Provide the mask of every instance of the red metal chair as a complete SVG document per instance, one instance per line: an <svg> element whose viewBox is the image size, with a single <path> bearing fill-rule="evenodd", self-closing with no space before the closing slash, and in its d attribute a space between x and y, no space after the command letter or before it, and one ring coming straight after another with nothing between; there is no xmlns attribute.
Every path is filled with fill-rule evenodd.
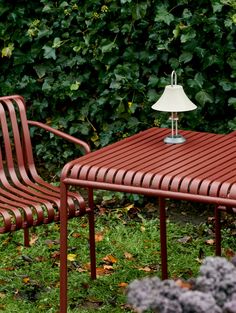
<svg viewBox="0 0 236 313"><path fill-rule="evenodd" d="M24 233L24 244L29 247L29 227L36 226L53 222L59 222L63 215L66 219L77 217L88 214L90 230L90 243L91 275L94 279L96 275L94 233L94 219L93 212L79 193L69 192L67 211L60 215L60 187L56 187L46 182L38 175L34 161L29 129L29 125L39 127L82 147L86 153L90 152L89 146L84 142L60 131L52 128L45 124L27 119L24 99L20 96L14 95L12 96L0 97L0 200L0 233L4 233L11 232L23 229ZM67 249L67 245L63 245L64 241L62 237L60 251L66 258ZM92 201L92 190L89 190L89 201ZM64 232L63 236L68 236Z"/></svg>

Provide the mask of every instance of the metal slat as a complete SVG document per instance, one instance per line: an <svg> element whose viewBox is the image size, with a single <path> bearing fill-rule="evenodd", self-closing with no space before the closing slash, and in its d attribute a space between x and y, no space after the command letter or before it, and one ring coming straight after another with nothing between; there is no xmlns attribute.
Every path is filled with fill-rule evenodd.
<svg viewBox="0 0 236 313"><path fill-rule="evenodd" d="M181 131L187 139L186 143L179 145L169 145L163 143L163 138L168 134L169 129L152 128L108 146L83 157L78 160L77 164L72 167L69 177L74 178L83 179L100 183L107 183L127 186L127 191L129 186L166 190L204 195L205 196L213 195L218 196L215 190L220 190L220 195L225 196L228 189L235 181L230 182L226 185L225 180L234 179L230 172L234 171L234 160L236 153L235 136L219 135L199 132ZM216 166L221 173L219 176L216 172Z"/></svg>

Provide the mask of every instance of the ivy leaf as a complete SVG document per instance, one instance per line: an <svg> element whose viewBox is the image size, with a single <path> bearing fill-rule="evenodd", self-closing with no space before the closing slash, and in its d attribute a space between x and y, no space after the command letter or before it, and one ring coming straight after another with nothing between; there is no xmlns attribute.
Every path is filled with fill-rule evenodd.
<svg viewBox="0 0 236 313"><path fill-rule="evenodd" d="M187 42L195 38L196 36L196 32L190 28L186 33L182 34L180 38L182 44L183 43Z"/></svg>
<svg viewBox="0 0 236 313"><path fill-rule="evenodd" d="M134 9L132 11L132 16L134 20L137 20L143 18L145 16L147 8L147 4L145 3L137 3L134 7Z"/></svg>
<svg viewBox="0 0 236 313"><path fill-rule="evenodd" d="M63 41L61 41L59 37L58 37L54 38L54 39L52 48L56 48L55 49L60 47L63 43Z"/></svg>
<svg viewBox="0 0 236 313"><path fill-rule="evenodd" d="M215 2L215 3L212 4L213 10L214 13L219 12L223 11L222 10L223 5L220 3Z"/></svg>
<svg viewBox="0 0 236 313"><path fill-rule="evenodd" d="M105 45L104 44L101 48L102 53L104 53L112 51L112 50L115 46L115 42L110 42L112 43L109 43Z"/></svg>
<svg viewBox="0 0 236 313"><path fill-rule="evenodd" d="M170 23L174 20L174 16L170 13L169 13L167 9L163 4L158 10L156 15L155 18L155 22L163 22L168 25L170 25Z"/></svg>
<svg viewBox="0 0 236 313"><path fill-rule="evenodd" d="M40 79L44 77L46 73L46 71L48 68L47 66L43 65L37 65L33 67L37 74Z"/></svg>
<svg viewBox="0 0 236 313"><path fill-rule="evenodd" d="M180 55L179 59L179 63L180 62L186 63L192 60L193 56L193 54L189 52L184 52Z"/></svg>
<svg viewBox="0 0 236 313"><path fill-rule="evenodd" d="M75 91L79 89L81 83L78 81L76 81L76 82L70 85L70 89L71 91Z"/></svg>
<svg viewBox="0 0 236 313"><path fill-rule="evenodd" d="M226 80L223 80L219 82L219 84L223 89L225 91L229 91L233 88L233 84Z"/></svg>
<svg viewBox="0 0 236 313"><path fill-rule="evenodd" d="M208 103L213 103L213 99L206 91L202 90L200 91L196 94L195 98L199 103L204 105L205 103L210 102Z"/></svg>
<svg viewBox="0 0 236 313"><path fill-rule="evenodd" d="M232 107L236 108L236 97L233 97L229 98L228 102L229 106L234 106Z"/></svg>
<svg viewBox="0 0 236 313"><path fill-rule="evenodd" d="M202 87L204 82L204 78L202 74L201 73L197 73L194 78L194 80L201 89Z"/></svg>
<svg viewBox="0 0 236 313"><path fill-rule="evenodd" d="M44 54L44 58L47 59L51 59L51 58L55 60L56 58L55 48L53 48L45 45L43 46Z"/></svg>
<svg viewBox="0 0 236 313"><path fill-rule="evenodd" d="M12 43L11 42L8 46L3 48L1 52L2 52L2 57L8 57L10 58L14 49L14 44Z"/></svg>

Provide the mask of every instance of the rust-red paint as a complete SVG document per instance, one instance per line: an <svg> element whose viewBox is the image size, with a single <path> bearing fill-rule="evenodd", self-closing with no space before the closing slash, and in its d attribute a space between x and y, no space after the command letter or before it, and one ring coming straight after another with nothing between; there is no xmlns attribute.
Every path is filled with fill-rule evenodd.
<svg viewBox="0 0 236 313"><path fill-rule="evenodd" d="M166 243L165 198L169 198L214 204L216 208L216 253L220 255L220 210L236 207L236 139L235 132L227 135L202 132L180 131L187 139L184 144L164 144L163 139L171 130L162 128L151 128L84 156L67 164L62 173L62 182L66 185L77 185L83 187L142 194L154 197L159 197L160 215L162 278L167 278L167 254ZM65 203L66 194L61 193Z"/></svg>
<svg viewBox="0 0 236 313"><path fill-rule="evenodd" d="M96 278L95 257L94 224L92 193L92 189L89 190L89 207L81 195L75 192L67 192L67 188L56 187L43 180L38 174L35 166L29 130L29 126L39 127L73 143L82 146L87 154L90 152L89 146L81 140L64 133L40 122L27 120L25 102L21 96L15 95L12 96L0 97L0 233L10 232L22 229L24 230L24 242L27 247L30 241L29 234L29 227L61 221L60 251L61 289L62 299L61 297L62 312L66 312L67 302L67 220L71 218L88 214L90 229L90 240L91 274L92 278ZM61 193L67 197L61 198Z"/></svg>

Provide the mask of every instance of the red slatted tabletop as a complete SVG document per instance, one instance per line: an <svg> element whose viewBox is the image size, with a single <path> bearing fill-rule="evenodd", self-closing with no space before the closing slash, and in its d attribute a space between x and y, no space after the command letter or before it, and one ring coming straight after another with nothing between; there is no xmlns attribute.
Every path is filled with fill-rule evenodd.
<svg viewBox="0 0 236 313"><path fill-rule="evenodd" d="M85 187L141 194L160 197L160 206L162 274L163 279L167 277L166 235L164 198L170 198L202 202L231 207L236 207L236 133L226 135L188 131L179 131L186 138L186 142L181 144L164 144L163 139L170 133L170 129L158 128L151 128L84 156L67 164L62 174L62 182L66 185L77 185Z"/></svg>

